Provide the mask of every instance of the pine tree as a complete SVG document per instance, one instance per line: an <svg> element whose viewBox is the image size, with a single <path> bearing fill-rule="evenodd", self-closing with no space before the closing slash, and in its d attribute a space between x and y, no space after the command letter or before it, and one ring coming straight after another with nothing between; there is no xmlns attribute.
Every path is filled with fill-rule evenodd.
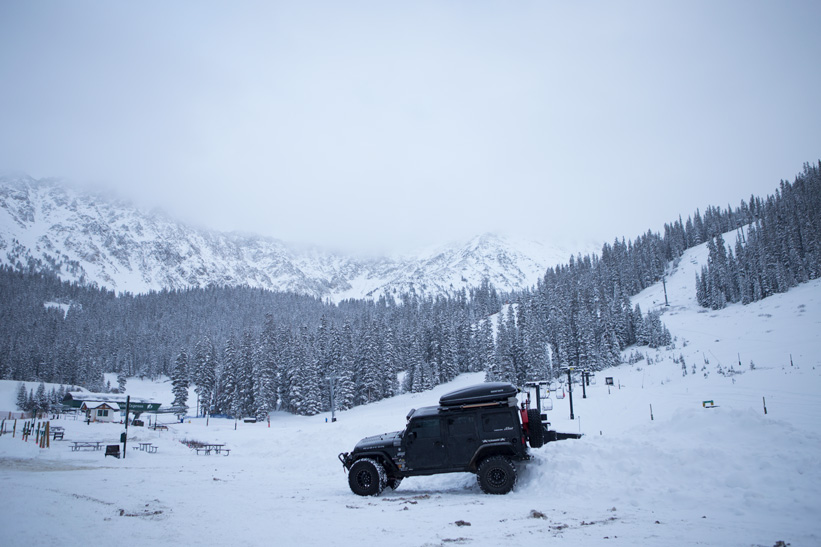
<svg viewBox="0 0 821 547"><path fill-rule="evenodd" d="M174 398L172 405L174 411L180 418L185 415L188 409L187 403L189 382L188 375L188 358L187 353L183 347L176 359L172 377L172 391Z"/></svg>
<svg viewBox="0 0 821 547"><path fill-rule="evenodd" d="M34 401L35 403L35 408L38 413L43 413L48 412L50 406L47 395L44 383L40 382L38 386Z"/></svg>
<svg viewBox="0 0 821 547"><path fill-rule="evenodd" d="M27 394L25 385L22 381L18 385L16 397L16 402L17 408L23 411L27 411Z"/></svg>

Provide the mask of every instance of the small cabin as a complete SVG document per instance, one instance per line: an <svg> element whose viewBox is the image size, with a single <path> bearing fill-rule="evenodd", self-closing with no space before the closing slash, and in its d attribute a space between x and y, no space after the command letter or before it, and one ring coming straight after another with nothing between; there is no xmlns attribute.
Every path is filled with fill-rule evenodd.
<svg viewBox="0 0 821 547"><path fill-rule="evenodd" d="M87 420L95 422L110 422L119 421L121 414L119 405L113 402L97 401L84 401L79 409L85 413Z"/></svg>
<svg viewBox="0 0 821 547"><path fill-rule="evenodd" d="M80 392L68 392L62 402L65 409L80 409L84 403L95 403L104 402L118 408L124 413L127 405L130 403L129 412L137 418L144 412L158 412L161 403L155 402L151 399L147 399L136 397L129 397L123 394Z"/></svg>

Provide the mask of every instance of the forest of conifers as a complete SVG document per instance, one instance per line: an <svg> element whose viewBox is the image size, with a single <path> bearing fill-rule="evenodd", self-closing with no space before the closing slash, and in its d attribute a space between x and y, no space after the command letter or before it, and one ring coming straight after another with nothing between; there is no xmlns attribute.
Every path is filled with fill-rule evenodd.
<svg viewBox="0 0 821 547"><path fill-rule="evenodd" d="M179 413L198 404L184 397L189 382L197 386L199 412L262 417L275 408L308 416L331 409L330 387L333 382L337 411L389 397L402 390L423 391L467 371L484 371L488 379L522 384L529 379L551 379L560 367L569 365L597 370L619 363L622 350L632 345L666 346L673 343L656 310L643 314L628 298L660 279L688 248L708 241L709 263L697 278L699 304L717 309L731 302L750 302L821 276L821 163L807 166L793 183L782 181L776 194L723 209L711 207L665 225L663 235L649 231L633 240L617 240L602 247L601 255L572 256L567 264L549 269L533 289L501 295L489 283L450 295L424 298L413 293L333 304L306 296L240 287L223 287L118 295L103 289L59 281L53 274L0 267L0 379L50 382L101 391L113 388L104 384L103 372L116 372L120 378L171 376ZM737 231L735 251L726 249L722 234Z"/></svg>

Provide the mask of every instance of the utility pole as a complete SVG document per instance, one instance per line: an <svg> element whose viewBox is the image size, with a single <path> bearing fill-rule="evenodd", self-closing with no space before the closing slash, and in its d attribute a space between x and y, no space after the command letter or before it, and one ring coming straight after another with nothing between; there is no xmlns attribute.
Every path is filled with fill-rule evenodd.
<svg viewBox="0 0 821 547"><path fill-rule="evenodd" d="M127 451L126 452L127 442L127 435L129 418L130 406L130 395L128 395L126 405L125 428L125 432L122 439L123 445L123 459L125 459Z"/></svg>
<svg viewBox="0 0 821 547"><path fill-rule="evenodd" d="M664 274L662 278L663 285L665 298L665 307L669 307L667 292L666 287L666 274Z"/></svg>
<svg viewBox="0 0 821 547"><path fill-rule="evenodd" d="M330 385L331 413L332 414L331 419L332 423L336 421L335 414L335 394L334 392L335 382L337 379L337 375L331 375L328 379Z"/></svg>

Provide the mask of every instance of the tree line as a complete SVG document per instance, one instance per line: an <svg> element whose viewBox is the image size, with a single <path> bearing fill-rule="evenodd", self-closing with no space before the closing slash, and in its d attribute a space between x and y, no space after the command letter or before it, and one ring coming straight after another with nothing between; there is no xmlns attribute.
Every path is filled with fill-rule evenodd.
<svg viewBox="0 0 821 547"><path fill-rule="evenodd" d="M662 278L669 263L678 260L686 249L710 240L714 248L721 234L746 227L744 257L763 247L762 241L780 243L779 256L799 256L804 267L788 266L785 284L764 284L761 294L818 275L818 167L808 167L792 186L783 182L775 197L764 200L753 197L735 208L711 208L665 225L663 234L649 231L634 240L616 239L598 254L570 257L568 263L549 268L534 288L502 295L487 281L475 288L448 295L422 297L413 292L383 295L378 300L347 300L337 304L302 295L242 287L217 287L118 295L101 288L62 281L47 271L0 267L0 378L81 385L93 391L122 388L126 377L171 377L176 411L263 417L274 408L308 416L331 409L331 387L337 411L383 399L402 391L419 392L448 381L460 373L484 371L488 379L510 381L519 385L532 378L550 379L565 365L597 370L619 363L622 350L632 345L669 346L673 340L656 309L645 313L629 298ZM118 373L118 388L105 385L103 372ZM784 243L785 232L769 232L777 225L788 231L795 243ZM196 385L197 401L187 401L188 385ZM779 266L759 258L777 273ZM710 268L699 279L710 279Z"/></svg>
<svg viewBox="0 0 821 547"><path fill-rule="evenodd" d="M700 305L716 310L736 302L747 304L789 289L821 275L821 162L817 165L804 165L804 171L792 183L781 181L779 189L765 199L755 199L752 220L746 227L738 227L733 251L720 233L708 241L708 263L696 277L696 296Z"/></svg>

